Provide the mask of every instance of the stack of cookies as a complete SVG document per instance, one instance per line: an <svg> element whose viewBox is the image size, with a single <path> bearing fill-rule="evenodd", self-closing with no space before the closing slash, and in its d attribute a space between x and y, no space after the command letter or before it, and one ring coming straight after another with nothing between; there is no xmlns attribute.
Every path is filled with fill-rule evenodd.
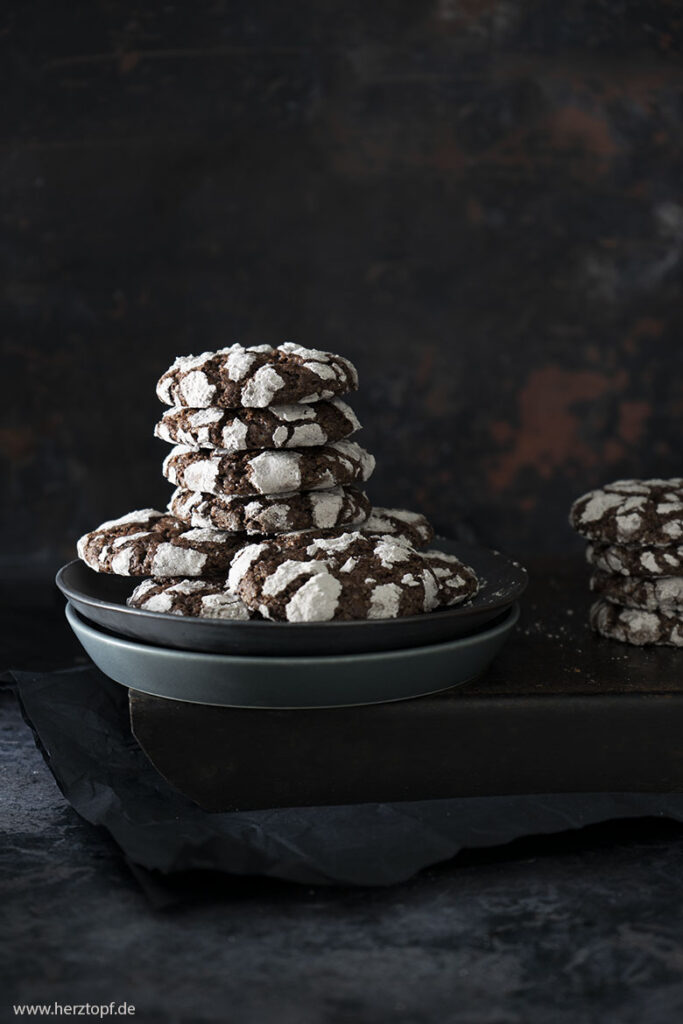
<svg viewBox="0 0 683 1024"><path fill-rule="evenodd" d="M590 610L591 626L605 637L637 645L655 644L683 647L683 478L659 479L618 481L584 495L575 502L570 512L570 524L588 540L587 559L593 570L589 587L599 597Z"/></svg>
<svg viewBox="0 0 683 1024"><path fill-rule="evenodd" d="M365 522L371 507L360 486L373 472L376 460L349 437L361 427L354 412L338 395L358 386L356 369L342 357L286 344L274 349L264 345L249 349L234 345L219 353L179 358L158 382L157 395L171 407L156 426L155 435L175 445L163 463L163 473L176 487L168 510L192 527L224 530L232 534L266 535L313 529L328 529Z"/></svg>
<svg viewBox="0 0 683 1024"><path fill-rule="evenodd" d="M277 347L233 345L217 352L178 358L162 376L156 389L160 400L170 406L155 428L155 435L174 446L162 465L164 476L176 487L165 513L148 508L108 522L80 539L77 553L95 571L150 577L133 591L128 604L150 611L223 618L259 617L288 621L391 617L425 611L463 601L478 589L475 574L450 554L421 551L434 535L424 516L404 510L372 508L362 486L374 470L375 459L350 437L361 427L353 411L340 396L358 387L356 368L342 356L285 343Z"/></svg>

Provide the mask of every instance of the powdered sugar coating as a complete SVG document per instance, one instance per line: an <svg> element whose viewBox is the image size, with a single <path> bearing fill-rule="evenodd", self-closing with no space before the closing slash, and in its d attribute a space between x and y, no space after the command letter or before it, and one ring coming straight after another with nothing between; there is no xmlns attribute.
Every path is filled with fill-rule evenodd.
<svg viewBox="0 0 683 1024"><path fill-rule="evenodd" d="M214 493L219 466L216 460L199 451L194 453L196 457L187 464L183 476L183 485L190 490L201 492ZM178 482L173 478L174 470L174 458L178 458L184 452L194 451L177 445L166 458L162 465L162 472L172 482Z"/></svg>
<svg viewBox="0 0 683 1024"><path fill-rule="evenodd" d="M212 572L227 571L234 554L244 545L244 539L219 530L200 530L192 529L172 515L151 510L142 510L108 522L80 538L77 545L79 557L94 571L129 576L197 576Z"/></svg>
<svg viewBox="0 0 683 1024"><path fill-rule="evenodd" d="M234 382L242 381L246 377L257 358L256 353L242 348L229 351L226 362L226 366L229 379Z"/></svg>
<svg viewBox="0 0 683 1024"><path fill-rule="evenodd" d="M368 619L394 618L398 617L400 607L401 589L400 585L395 583L389 583L376 586L371 593L368 614Z"/></svg>
<svg viewBox="0 0 683 1024"><path fill-rule="evenodd" d="M227 581L229 590L233 593L236 593L238 587L252 565L263 553L266 549L266 545L263 541L262 543L252 544L246 546L236 554L231 563Z"/></svg>
<svg viewBox="0 0 683 1024"><path fill-rule="evenodd" d="M362 532L369 535L380 534L403 537L408 540L416 547L421 547L429 543L434 538L434 530L425 516L419 513L406 510L393 508L373 507L370 516L362 528Z"/></svg>
<svg viewBox="0 0 683 1024"><path fill-rule="evenodd" d="M298 451L275 452L265 451L251 458L249 464L249 475L253 492L260 494L271 494L298 490L302 482L300 465L301 457Z"/></svg>
<svg viewBox="0 0 683 1024"><path fill-rule="evenodd" d="M335 398L313 405L275 405L269 408L232 410L217 407L199 408L173 407L165 412L155 428L155 436L172 444L181 444L189 447L237 451L260 449L308 447L324 445L348 437L360 429L360 424L352 409L342 399Z"/></svg>
<svg viewBox="0 0 683 1024"><path fill-rule="evenodd" d="M296 590L286 605L285 614L286 620L292 622L305 622L328 621L336 617L342 590L341 583L325 568L322 573L315 574Z"/></svg>
<svg viewBox="0 0 683 1024"><path fill-rule="evenodd" d="M244 386L241 394L242 404L248 407L265 407L272 404L276 395L285 385L285 380L272 366L264 365L259 368Z"/></svg>
<svg viewBox="0 0 683 1024"><path fill-rule="evenodd" d="M147 611L177 615L243 621L253 617L251 613L241 600L226 589L226 580L222 578L196 579L159 579L152 578L144 581L137 586L127 601L127 605Z"/></svg>
<svg viewBox="0 0 683 1024"><path fill-rule="evenodd" d="M151 571L154 576L172 576L179 575L200 576L206 565L208 558L205 552L192 548L184 548L170 542L164 542L159 544L156 550L152 555Z"/></svg>
<svg viewBox="0 0 683 1024"><path fill-rule="evenodd" d="M181 378L179 386L179 390L185 404L189 406L205 406L210 405L215 393L215 386L211 384L205 374L200 370L193 370Z"/></svg>
<svg viewBox="0 0 683 1024"><path fill-rule="evenodd" d="M263 596L277 596L294 581L299 580L302 576L307 577L325 572L325 567L322 563L287 559L279 564L271 575L264 581Z"/></svg>
<svg viewBox="0 0 683 1024"><path fill-rule="evenodd" d="M169 511L192 526L217 528L231 532L244 532L248 534L267 534L318 529L328 529L361 525L367 517L371 506L364 492L353 486L317 491L285 492L275 495L243 496L229 495L219 496L177 488L169 503Z"/></svg>
<svg viewBox="0 0 683 1024"><path fill-rule="evenodd" d="M388 536L368 537L357 531L334 537L307 539L304 534L285 536L244 549L234 560L230 575L230 586L251 608L258 609L264 617L282 621L326 621L337 619L391 618L430 611L445 603L455 603L454 596L440 581L430 561L403 539ZM455 559L448 563L448 570L454 577L470 571ZM470 594L476 586L476 578L471 573ZM442 553L431 553L434 560Z"/></svg>
<svg viewBox="0 0 683 1024"><path fill-rule="evenodd" d="M368 480L374 471L376 464L375 457L354 441L343 439L327 445L325 450L334 452L338 457L340 463L346 470L348 475L352 475L352 479Z"/></svg>
<svg viewBox="0 0 683 1024"><path fill-rule="evenodd" d="M592 628L607 638L639 646L650 645L683 647L683 618L679 615L668 614L662 611L647 611L639 609L621 607L605 600L599 600L590 608L590 621Z"/></svg>
<svg viewBox="0 0 683 1024"><path fill-rule="evenodd" d="M613 603L626 607L638 608L648 611L663 611L669 614L683 614L683 575L650 579L602 573L595 573L590 579L590 588L598 596Z"/></svg>
<svg viewBox="0 0 683 1024"><path fill-rule="evenodd" d="M586 558L589 564L606 573L613 573L629 577L649 578L678 576L683 575L683 545L667 547L645 547L621 545L604 545L588 543L586 550Z"/></svg>
<svg viewBox="0 0 683 1024"><path fill-rule="evenodd" d="M473 569L460 561L456 556L437 550L431 549L421 553L438 582L439 600L439 605L449 607L457 605L476 596L479 588L479 581Z"/></svg>
<svg viewBox="0 0 683 1024"><path fill-rule="evenodd" d="M114 530L114 537L125 536L129 533L144 533L153 527L155 521L163 518L168 514L152 509L143 509L128 513L120 518L106 521L98 527L98 532ZM85 561L85 551L88 540L91 534L86 534L77 541L77 552L79 557Z"/></svg>
<svg viewBox="0 0 683 1024"><path fill-rule="evenodd" d="M570 523L582 535L598 543L616 545L645 545L651 547L667 547L683 538L683 478L674 478L667 480L657 479L616 481L577 499L570 512Z"/></svg>
<svg viewBox="0 0 683 1024"><path fill-rule="evenodd" d="M274 347L266 345L245 347L237 344L212 352L205 352L198 356L179 356L160 379L157 386L157 395L165 404L181 406L209 406L263 408L278 403L306 403L329 398L358 388L358 377L354 366L344 357L324 351L305 348L292 343L285 343Z"/></svg>
<svg viewBox="0 0 683 1024"><path fill-rule="evenodd" d="M373 507L368 518L358 526L358 531L367 536L386 535L391 536L395 539L402 539L416 548L422 548L434 538L434 531L428 520L422 514L400 509L389 509L377 507ZM348 532L348 524L336 528L331 531L318 527L324 537L333 536ZM329 489L318 493L325 494L332 493Z"/></svg>
<svg viewBox="0 0 683 1024"><path fill-rule="evenodd" d="M241 495L280 494L290 491L320 490L367 480L374 469L375 459L355 442L343 440L324 447L267 451L256 453L227 453L219 451L196 450L180 445L174 448L164 462L163 473L170 482L184 489L219 495Z"/></svg>

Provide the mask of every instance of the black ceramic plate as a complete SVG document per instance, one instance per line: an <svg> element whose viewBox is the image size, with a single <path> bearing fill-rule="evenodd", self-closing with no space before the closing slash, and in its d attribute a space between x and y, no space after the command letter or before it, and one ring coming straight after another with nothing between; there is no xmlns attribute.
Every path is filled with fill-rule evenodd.
<svg viewBox="0 0 683 1024"><path fill-rule="evenodd" d="M527 584L527 573L521 566L499 553L437 537L432 546L456 555L475 570L482 584L474 600L453 608L397 619L320 623L279 623L267 621L230 621L185 617L130 608L124 603L140 579L95 573L78 559L62 567L56 578L57 586L84 618L115 633L150 644L187 650L239 655L296 656L327 654L346 654L407 648L441 643L474 633L501 616L523 593Z"/></svg>

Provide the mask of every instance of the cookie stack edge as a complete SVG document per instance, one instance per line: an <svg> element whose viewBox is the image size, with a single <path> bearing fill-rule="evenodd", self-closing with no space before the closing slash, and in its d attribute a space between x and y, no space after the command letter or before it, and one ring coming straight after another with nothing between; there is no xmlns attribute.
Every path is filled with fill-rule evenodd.
<svg viewBox="0 0 683 1024"><path fill-rule="evenodd" d="M435 535L425 516L407 510L372 508L362 487L375 469L375 458L351 438L361 424L341 396L359 386L356 368L342 356L287 344L275 347L234 345L217 352L178 358L159 380L156 393L169 407L156 425L155 435L174 446L163 462L163 474L176 487L166 511L141 510L106 523L79 540L78 555L95 571L149 577L137 586L127 603L147 611L231 619L262 617L295 621L395 617L460 603L477 593L477 576L454 557L437 551L422 551Z"/></svg>
<svg viewBox="0 0 683 1024"><path fill-rule="evenodd" d="M650 644L683 647L683 478L620 480L589 492L575 501L570 512L570 525L587 540L586 559L592 569L590 589L598 598L590 610L590 627L605 637L639 646Z"/></svg>

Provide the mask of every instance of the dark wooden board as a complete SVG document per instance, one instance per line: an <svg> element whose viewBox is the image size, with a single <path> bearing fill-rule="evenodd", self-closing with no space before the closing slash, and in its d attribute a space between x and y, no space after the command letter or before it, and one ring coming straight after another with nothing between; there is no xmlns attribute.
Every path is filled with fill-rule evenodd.
<svg viewBox="0 0 683 1024"><path fill-rule="evenodd" d="M471 795L574 792L683 792L683 653L672 649L636 649L597 638L586 628L587 576L579 561L536 563L520 628L486 675L472 684L433 697L363 708L293 711L257 711L207 707L164 700L130 691L132 729L150 759L171 783L209 810L424 799Z"/></svg>

